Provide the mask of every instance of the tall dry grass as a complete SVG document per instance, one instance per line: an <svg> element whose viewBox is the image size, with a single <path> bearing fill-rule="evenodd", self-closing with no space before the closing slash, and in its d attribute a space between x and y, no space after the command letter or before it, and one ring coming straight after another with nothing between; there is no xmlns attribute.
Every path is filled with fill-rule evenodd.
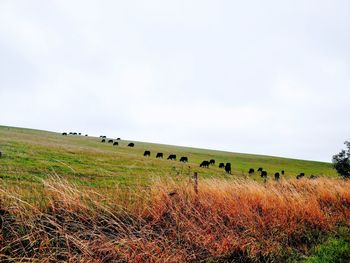
<svg viewBox="0 0 350 263"><path fill-rule="evenodd" d="M282 261L295 252L304 253L325 234L331 232L339 225L350 226L350 181L320 178L316 180L293 180L261 184L247 180L238 181L206 180L200 182L198 195L194 192L191 184L160 181L154 182L153 186L147 190L141 188L130 192L117 188L101 191L83 190L57 178L45 181L39 192L32 190L36 198L28 200L29 194L18 189L0 188L0 261L44 261L119 262L162 262L215 261L253 262Z"/></svg>

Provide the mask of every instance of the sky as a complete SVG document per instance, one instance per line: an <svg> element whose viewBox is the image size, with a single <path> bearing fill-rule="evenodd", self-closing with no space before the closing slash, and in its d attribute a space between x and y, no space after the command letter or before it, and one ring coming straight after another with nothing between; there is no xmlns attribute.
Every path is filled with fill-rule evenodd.
<svg viewBox="0 0 350 263"><path fill-rule="evenodd" d="M350 1L346 0L274 0L258 1L182 0L170 1L160 0L138 1L73 1L63 0L41 1L0 0L0 125L34 128L61 132L70 131L134 140L295 158L300 159L327 161L343 147L343 142L350 139Z"/></svg>

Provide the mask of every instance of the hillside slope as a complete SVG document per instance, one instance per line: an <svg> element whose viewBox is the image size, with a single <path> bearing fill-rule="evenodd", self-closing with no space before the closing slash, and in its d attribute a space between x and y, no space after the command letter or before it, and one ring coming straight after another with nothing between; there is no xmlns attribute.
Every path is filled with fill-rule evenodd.
<svg viewBox="0 0 350 263"><path fill-rule="evenodd" d="M349 233L350 204L349 181L338 178L328 179L336 175L330 163L324 163L254 155L136 142L134 148L127 147L128 141L121 141L119 146L101 142L101 138L80 136L64 136L59 133L8 127L0 127L0 149L3 153L0 162L0 261L13 262L31 261L137 262L292 262L304 259L311 255L311 259L331 256L346 261L349 257L348 240L339 233ZM274 181L272 174L282 169L286 171L285 177L292 177L301 172L324 176L316 180L297 179ZM262 167L269 172L269 180L264 184L248 179L247 171L251 167ZM229 175L215 165L209 168L199 168L199 162L213 158L218 162L232 162L233 173ZM189 157L189 163L165 160L170 153ZM188 180L194 171L199 173L199 185L194 184ZM156 152L164 152L164 159L155 159ZM329 254L319 253L319 248L312 249L317 244ZM144 150L151 150L151 157L143 157ZM256 172L252 177L258 181L262 180Z"/></svg>
<svg viewBox="0 0 350 263"><path fill-rule="evenodd" d="M0 163L0 177L3 182L38 182L49 175L57 174L83 185L96 186L103 186L145 184L154 177L173 176L191 176L195 170L202 177L222 177L226 178L248 176L247 169L262 167L268 172L270 179L276 171L286 170L285 177L291 177L303 172L307 175L313 175L335 176L336 172L330 163L317 162L248 154L244 154L210 150L139 142L135 142L135 148L126 147L129 141L123 140L119 142L119 146L113 146L108 143L101 143L101 138L80 136L63 136L59 133L28 129L0 126L0 149L3 153ZM189 163L183 164L178 161L171 161L166 159L170 153L176 154L178 158L183 155L189 157ZM218 162L232 162L232 175L225 174L224 170L218 168ZM216 165L209 168L200 168L199 165L202 160L216 159ZM155 159L156 152L164 152L164 159ZM143 157L144 150L151 150L151 157ZM257 180L261 180L259 174L255 173L252 177Z"/></svg>

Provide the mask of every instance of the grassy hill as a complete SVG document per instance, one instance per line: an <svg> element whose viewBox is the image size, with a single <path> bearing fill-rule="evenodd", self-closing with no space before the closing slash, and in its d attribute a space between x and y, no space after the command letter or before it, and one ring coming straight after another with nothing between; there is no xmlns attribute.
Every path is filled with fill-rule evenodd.
<svg viewBox="0 0 350 263"><path fill-rule="evenodd" d="M302 262L347 262L350 257L349 233L350 219L350 181L338 178L330 163L318 162L172 146L140 142L135 142L135 148L127 147L129 140L121 140L119 146L101 142L101 138L80 136L64 136L59 133L0 126L0 151L4 152L0 160L0 262L208 262ZM247 172L250 167L262 167L269 172L269 180L263 185L258 172L249 178ZM301 172L323 176L315 180L297 180L292 178ZM189 163L165 160L170 153L189 157ZM228 175L216 166L219 162L232 162L232 175ZM277 181L272 180L273 174L283 169L287 172L284 177L292 179ZM209 168L199 168L199 162L215 158L217 164ZM198 188L194 188L188 178L198 171L200 180ZM160 160L155 158L156 152L163 152L165 158ZM151 157L143 157L144 150L151 150Z"/></svg>
<svg viewBox="0 0 350 263"><path fill-rule="evenodd" d="M285 169L285 177L292 177L302 172L308 175L336 176L336 172L329 163L317 162L249 154L245 154L175 146L140 142L135 142L135 148L127 147L129 140L121 140L118 147L107 143L101 143L101 139L96 137L74 136L63 136L59 133L28 129L0 126L0 151L4 152L0 162L0 176L4 183L19 182L25 183L38 182L47 176L57 174L82 185L93 186L111 187L115 185L147 184L153 177L178 176L187 177L197 171L201 177L232 178L248 176L247 169L262 167L266 169L271 179L275 172ZM166 160L167 156L172 153L177 154L177 157L184 156L189 157L189 163L185 164L175 161ZM218 162L232 162L232 175L225 174L224 170L218 168ZM200 168L199 165L202 160L216 159L216 165L209 168ZM155 159L156 152L164 152L164 159ZM143 157L144 150L151 150L151 157ZM259 174L255 173L252 177L257 180L261 180Z"/></svg>

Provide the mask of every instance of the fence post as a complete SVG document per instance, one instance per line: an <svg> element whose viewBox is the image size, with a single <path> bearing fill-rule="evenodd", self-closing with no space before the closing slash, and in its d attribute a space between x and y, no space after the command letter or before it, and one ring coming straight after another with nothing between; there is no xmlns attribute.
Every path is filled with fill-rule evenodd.
<svg viewBox="0 0 350 263"><path fill-rule="evenodd" d="M198 173L196 172L194 172L194 177L193 175L194 183L194 190L197 195L198 193Z"/></svg>

